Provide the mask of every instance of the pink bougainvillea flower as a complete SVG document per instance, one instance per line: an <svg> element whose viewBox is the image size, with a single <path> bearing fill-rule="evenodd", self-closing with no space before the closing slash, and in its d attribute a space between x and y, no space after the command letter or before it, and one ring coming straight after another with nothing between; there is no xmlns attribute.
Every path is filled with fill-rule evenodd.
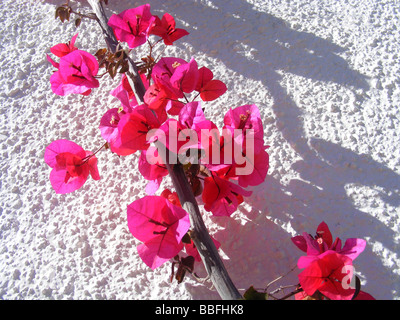
<svg viewBox="0 0 400 320"><path fill-rule="evenodd" d="M157 85L158 88L164 90L166 95L171 98L171 100L182 98L184 97L184 93L190 93L195 90L198 82L199 74L197 63L193 58L188 62L180 58L168 57L160 59L153 68L152 73L152 78Z"/></svg>
<svg viewBox="0 0 400 320"><path fill-rule="evenodd" d="M159 151L166 155L166 150L170 150L169 157L169 163L177 163L178 156L182 164L183 157L186 157L186 152L190 149L198 149L199 147L198 135L195 131L188 128L177 120L172 118L168 118L158 129L153 131L151 136L150 142L158 141L158 145Z"/></svg>
<svg viewBox="0 0 400 320"><path fill-rule="evenodd" d="M131 112L121 115L118 124L118 137L115 143L115 147L129 150L133 153L137 150L146 150L149 146L149 141L147 140L147 136L150 130L160 127L160 122L156 115L144 104L135 107Z"/></svg>
<svg viewBox="0 0 400 320"><path fill-rule="evenodd" d="M121 116L126 114L126 112L120 109L116 108L112 108L105 113L101 119L99 128L101 132L102 137L107 141L110 147L111 151L121 156L132 154L137 151L129 148L125 148L118 145L119 132L118 128L118 124Z"/></svg>
<svg viewBox="0 0 400 320"><path fill-rule="evenodd" d="M202 199L204 203L204 208L206 211L210 211L216 216L229 216L236 210L238 205L243 201L243 196L250 196L252 192L251 191L247 191L242 188L234 183L226 179L224 179L218 176L218 172L216 173L212 172L211 176L204 179L204 187L202 195Z"/></svg>
<svg viewBox="0 0 400 320"><path fill-rule="evenodd" d="M317 290L329 299L336 300L349 300L354 296L354 291L347 285L343 285L347 278L352 278L352 274L348 272L352 273L352 260L346 256L330 250L328 250L314 259L298 276L301 287L311 297Z"/></svg>
<svg viewBox="0 0 400 320"><path fill-rule="evenodd" d="M157 83L153 83L146 91L144 97L144 101L150 109L154 110L159 114L163 114L167 112L171 115L177 115L184 104L182 102L178 101L178 97L171 91L167 92L162 86L158 86ZM166 119L166 117L160 117L164 119L164 122Z"/></svg>
<svg viewBox="0 0 400 320"><path fill-rule="evenodd" d="M56 193L64 194L72 192L82 187L90 174L94 180L99 180L100 178L97 166L97 158L90 152L85 150L75 143L69 140L61 139L53 142L46 148L44 158L46 163L53 169L50 174L50 181Z"/></svg>
<svg viewBox="0 0 400 320"><path fill-rule="evenodd" d="M184 243L184 246L187 254L194 257L195 261L201 262L201 258L196 246L195 245L192 239L191 239L190 243ZM211 238L212 240L217 249L221 246L220 242L219 242L215 239L212 236Z"/></svg>
<svg viewBox="0 0 400 320"><path fill-rule="evenodd" d="M181 204L179 198L177 194L177 192L172 192L168 189L164 189L160 196L164 197L165 198L173 204L177 206L181 207Z"/></svg>
<svg viewBox="0 0 400 320"><path fill-rule="evenodd" d="M249 153L242 152L243 164L234 163L226 176L233 179L237 179L239 185L245 188L249 186L256 186L264 182L269 169L269 154L264 150L261 151L250 156Z"/></svg>
<svg viewBox="0 0 400 320"><path fill-rule="evenodd" d="M189 229L190 223L188 213L180 207L174 205L164 197L158 196L147 196L135 201L128 206L128 227L133 236L144 243L138 246L138 251L139 255L146 265L153 269L158 267L178 254L183 248L182 239Z"/></svg>
<svg viewBox="0 0 400 320"><path fill-rule="evenodd" d="M130 112L132 109L132 107L138 105L135 95L129 83L127 76L123 73L120 84L114 89L110 92L110 94L120 100L121 104L124 109L125 112Z"/></svg>
<svg viewBox="0 0 400 320"><path fill-rule="evenodd" d="M205 67L201 67L198 71L198 79L195 88L200 94L200 98L204 101L213 101L219 97L227 91L227 87L222 81L213 79L213 74L211 70Z"/></svg>
<svg viewBox="0 0 400 320"><path fill-rule="evenodd" d="M261 149L257 153L251 148L251 144L247 144L244 148L241 137L236 140L229 129L224 128L221 136L215 128L211 128L210 135L211 141L207 147L207 140L202 139L201 143L205 151L205 156L202 160L209 170L214 171L218 171L225 168L223 174L225 178L230 178L236 180L241 187L256 186L264 182L269 169L269 155L266 150L269 146L264 146L265 149ZM198 127L205 122L201 122L196 126Z"/></svg>
<svg viewBox="0 0 400 320"><path fill-rule="evenodd" d="M61 43L54 46L50 48L50 51L55 55L60 58L68 54L73 51L79 49L74 45L78 34L76 34L76 35L72 37L71 41L67 43Z"/></svg>
<svg viewBox="0 0 400 320"><path fill-rule="evenodd" d="M198 145L195 149L202 149L206 152L205 155L209 155L210 153L210 158L212 158L212 146L219 141L220 138L218 129L216 125L211 121L206 118L202 109L200 101L194 101L184 105L180 111L178 117L180 123L187 128L192 130L194 136L197 135ZM202 139L205 139L204 143L203 144ZM194 148L194 144L190 147ZM203 137L202 132L204 135Z"/></svg>
<svg viewBox="0 0 400 320"><path fill-rule="evenodd" d="M76 34L71 40L70 42L66 43L61 43L54 46L50 48L50 51L55 55L60 58L68 54L73 51L78 49L78 48L74 46L76 38L77 38L78 34ZM47 53L46 55L47 59L54 67L58 69L59 67L59 63L55 62Z"/></svg>
<svg viewBox="0 0 400 320"><path fill-rule="evenodd" d="M176 99L183 98L183 93L181 89L176 87L171 83L171 79L177 68L182 65L187 64L185 60L179 58L171 57L163 57L155 64L152 70L152 78L154 82L160 90L164 91L166 95L173 99L176 97Z"/></svg>
<svg viewBox="0 0 400 320"><path fill-rule="evenodd" d="M200 92L203 87L210 81L212 80L214 76L212 71L208 68L203 66L204 67L199 68L198 73L198 81L195 88L196 91Z"/></svg>
<svg viewBox="0 0 400 320"><path fill-rule="evenodd" d="M224 129L228 129L232 132L232 136L235 137L235 143L237 143L245 148L246 146L246 139L252 139L252 143L254 152L255 153L265 150L265 147L263 137L264 137L263 126L259 110L256 105L244 105L227 111L224 117ZM236 136L234 133L235 130L241 130L243 134Z"/></svg>
<svg viewBox="0 0 400 320"><path fill-rule="evenodd" d="M99 86L99 82L95 77L97 74L99 67L97 59L88 52L80 50L75 50L60 59L58 71L54 72L50 78L51 88L54 93L62 96L75 93L78 94L86 95L90 94L92 88L95 88Z"/></svg>
<svg viewBox="0 0 400 320"><path fill-rule="evenodd" d="M120 84L114 89L110 92L110 94L120 100L121 104L124 109L125 112L130 112L134 106L138 105L135 95L135 94L131 87L128 79L126 75L124 74L123 73ZM147 80L145 75L144 74L140 74L141 79L144 85L145 89L148 89L149 85L148 80Z"/></svg>
<svg viewBox="0 0 400 320"><path fill-rule="evenodd" d="M364 250L366 245L366 241L362 239L352 238L347 239L342 249L342 247L340 238L336 238L334 242L331 233L326 223L322 221L317 228L316 236L314 238L309 234L305 232L300 236L296 236L291 238L292 242L301 250L307 253L307 256L315 256L329 250L335 251L348 257L352 260L356 259L359 254ZM304 261L308 260L304 256Z"/></svg>
<svg viewBox="0 0 400 320"><path fill-rule="evenodd" d="M207 120L202 109L201 104L199 101L194 101L184 105L181 109L179 113L179 121L183 124L187 126L189 128L196 128L196 125L202 122Z"/></svg>
<svg viewBox="0 0 400 320"><path fill-rule="evenodd" d="M149 146L148 150L142 150L139 159L138 165L139 171L145 179L150 181L146 188L146 194L153 195L157 191L161 183L164 176L168 175L168 171L165 165L162 160L158 155L157 148L153 146ZM153 159L149 159L149 155L151 155Z"/></svg>
<svg viewBox="0 0 400 320"><path fill-rule="evenodd" d="M135 8L129 9L124 11L119 14L114 14L109 18L108 24L113 30L117 39L128 44L131 49L139 46L145 43L148 39L150 30L154 23L156 18L150 13L150 4L146 4Z"/></svg>
<svg viewBox="0 0 400 320"><path fill-rule="evenodd" d="M195 89L198 79L198 66L196 61L192 58L188 63L183 63L176 67L174 72L170 79L170 82L174 88L182 92L187 93L191 93Z"/></svg>
<svg viewBox="0 0 400 320"><path fill-rule="evenodd" d="M185 29L175 28L176 24L174 19L169 13L165 13L161 19L155 15L155 22L150 32L150 33L161 37L166 45L172 45L174 41L175 41L189 34Z"/></svg>

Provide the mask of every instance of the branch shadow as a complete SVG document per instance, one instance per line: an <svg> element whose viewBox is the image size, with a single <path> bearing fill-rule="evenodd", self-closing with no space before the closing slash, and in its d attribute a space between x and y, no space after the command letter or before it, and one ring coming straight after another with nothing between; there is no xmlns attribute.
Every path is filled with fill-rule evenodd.
<svg viewBox="0 0 400 320"><path fill-rule="evenodd" d="M350 68L349 64L340 56L346 49L313 34L295 30L283 20L268 13L259 11L245 0L209 0L165 1L155 0L151 2L153 14L168 12L176 18L178 26L182 20L190 36L175 44L184 51L186 40L198 55L214 56L223 62L228 68L244 77L258 81L268 90L275 103L271 106L277 120L276 124L283 137L302 159L292 164L292 168L299 174L301 179L293 179L286 185L269 175L263 184L253 188L253 197L247 202L252 208L250 212L240 209L250 220L243 226L236 219L214 221L227 227L216 234L216 238L226 243L225 252L230 259L226 263L228 270L233 270L232 275L242 285L247 280L264 282L281 273L281 264L273 262L262 263L274 257L299 257L299 252L290 242L290 234L273 222L275 218L283 223L290 223L297 233L314 231L301 228L314 228L323 220L327 222L334 234L344 239L355 236L361 238L371 237L393 252L399 252L398 244L394 242L395 232L379 219L357 207L348 192L348 185L355 184L377 190L378 196L384 203L397 208L400 204L400 197L397 191L400 184L400 176L368 155L361 155L333 143L319 139L306 139L301 109L293 100L282 85L282 70L311 80L337 84L355 92L361 89L367 91L369 87L367 77ZM393 298L392 290L399 290L399 277L394 275L369 248L356 259L360 265L369 265L367 270L385 270L384 274L390 277L392 282L380 289L378 298ZM133 5L127 0L122 0L108 9L120 11ZM200 291L189 289L195 299L207 296L207 289ZM262 275L262 270L272 267L266 274L266 279ZM251 241L251 248L240 237ZM366 274L366 278L375 279L374 275ZM259 255L264 245L266 254ZM276 249L268 248L272 243ZM288 240L282 244L282 238ZM264 201L251 200L259 198ZM253 267L249 272L250 263ZM292 130L282 130L286 127Z"/></svg>
<svg viewBox="0 0 400 320"><path fill-rule="evenodd" d="M258 11L246 1L240 0L229 1L217 0L203 2L192 0L182 5L169 7L169 3L153 3L154 7L161 8L187 23L191 38L186 39L197 53L217 57L230 69L247 78L259 81L267 88L274 101L272 109L277 119L277 126L283 137L293 148L303 160L298 161L291 166L300 175L301 179L292 179L287 186L270 176L260 186L256 187L252 199L263 196L264 202L250 200L249 205L253 207L250 216L257 217L259 232L250 227L246 232L246 226L238 232L245 237L254 232L260 236L271 229L271 219L277 219L285 223L307 227L315 227L324 219L333 230L340 230L344 234L335 233L343 239L350 237L370 238L379 242L394 253L399 251L398 245L394 240L395 234L391 227L387 225L371 214L363 211L357 207L348 192L348 185L355 184L378 190L378 197L386 204L397 207L400 203L400 196L396 191L400 183L400 176L368 155L361 155L330 142L319 139L306 139L301 115L302 111L288 94L281 84L282 79L281 70L315 81L334 83L344 87L355 93L360 89L367 91L369 87L367 77L350 68L349 64L340 56L346 49L313 34L294 30L288 26L285 21L265 12ZM398 290L399 277L394 275L370 249L366 249L366 253L358 258L358 263L369 265L367 270L385 270L384 275L392 277L392 283L379 291L381 298L393 298L392 289ZM227 254L233 261L228 262L229 267L241 263L235 256L238 252L230 248ZM284 231L277 231L275 225L273 232L283 238L291 236ZM226 239L225 234L236 234L226 230L216 234ZM257 251L264 243L259 244L253 242L252 246ZM190 12L191 21L185 21L185 15ZM242 243L242 248L236 250L243 251L247 244ZM366 274L367 277L374 279L376 275ZM314 232L314 230L299 230L298 234L304 231ZM291 253L298 255L295 248ZM292 130L282 130L285 126ZM184 45L176 44L184 49ZM269 258L267 253L263 259ZM250 255L245 259L251 259Z"/></svg>

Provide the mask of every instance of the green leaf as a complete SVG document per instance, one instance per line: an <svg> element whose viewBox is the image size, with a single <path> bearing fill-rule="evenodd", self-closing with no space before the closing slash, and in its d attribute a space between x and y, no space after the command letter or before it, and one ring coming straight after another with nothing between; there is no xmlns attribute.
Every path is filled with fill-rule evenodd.
<svg viewBox="0 0 400 320"><path fill-rule="evenodd" d="M244 294L244 299L247 300L267 300L267 293L258 292L252 285Z"/></svg>

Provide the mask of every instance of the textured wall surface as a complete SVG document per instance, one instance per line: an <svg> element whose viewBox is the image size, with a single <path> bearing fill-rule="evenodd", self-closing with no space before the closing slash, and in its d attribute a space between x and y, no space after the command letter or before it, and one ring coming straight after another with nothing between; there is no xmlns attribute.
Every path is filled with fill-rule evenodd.
<svg viewBox="0 0 400 320"><path fill-rule="evenodd" d="M175 17L178 27L185 28L190 34L165 51L165 55L189 59L193 56L200 66L208 66L229 90L216 101L205 104L205 114L219 126L227 109L247 104L256 104L260 110L265 129L264 141L269 145L270 169L265 182L251 189L253 193L231 217L214 217L204 211L204 219L212 235L222 244L220 251L230 275L241 292L250 286L261 287L292 268L302 253L292 243L289 237L306 232L313 234L321 220L328 224L334 237L367 239L367 247L354 263L364 289L378 299L398 299L400 295L400 259L399 255L400 197L400 80L399 7L395 1L359 0L261 0L155 0L150 2L153 14L162 16L166 11ZM207 280L203 284L188 276L182 284L169 283L170 262L152 272L139 258L136 249L139 242L132 237L127 227L126 206L145 194L146 183L137 170L138 155L119 157L108 152L98 153L100 181L89 179L81 189L71 194L56 195L48 179L50 171L43 158L45 147L55 139L71 139L88 150L96 150L103 143L98 126L103 112L120 104L109 93L120 81L104 77L90 96L57 96L51 92L49 78L54 68L45 60L50 47L61 42L67 42L78 32L76 46L93 54L105 45L96 22L84 21L77 30L72 22L63 24L54 18L55 8L66 1L3 0L0 20L0 298L5 299L218 299L218 295ZM146 2L109 0L108 15ZM90 11L85 1L70 2L82 12ZM296 271L282 282L296 284ZM200 264L195 268L199 275L205 276L204 268ZM162 187L172 187L170 180L164 179ZM144 46L136 55L140 58L146 52Z"/></svg>

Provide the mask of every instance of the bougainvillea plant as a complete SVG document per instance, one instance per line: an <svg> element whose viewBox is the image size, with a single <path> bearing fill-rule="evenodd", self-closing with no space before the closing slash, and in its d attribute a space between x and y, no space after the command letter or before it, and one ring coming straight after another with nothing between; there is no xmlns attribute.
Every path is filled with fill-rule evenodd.
<svg viewBox="0 0 400 320"><path fill-rule="evenodd" d="M205 102L211 102L222 97L228 88L205 66L200 66L193 57L188 62L178 57L154 57L154 49L159 45L170 46L190 33L177 27L174 19L168 12L161 17L152 14L150 4L128 9L107 19L103 7L108 1L88 0L95 13L83 14L74 10L68 1L56 9L56 18L69 21L71 14L78 15L74 25L79 26L82 18L93 19L100 23L108 48L98 48L93 54L80 49L76 44L79 35L75 34L68 42L55 45L49 50L57 59L47 55L47 59L55 69L50 78L51 90L61 96L72 94L88 95L99 86L99 79L107 74L113 78L120 73L122 81L109 93L120 101L120 106L105 111L98 126L105 143L95 152L86 151L74 142L62 139L52 142L45 150L45 162L51 167L50 182L57 193L74 192L84 184L90 175L95 181L100 179L96 154L101 150L107 150L119 156L139 155L137 171L148 183L146 189L147 196L133 201L127 208L127 224L132 236L142 242L137 248L139 256L148 267L155 269L168 262L179 265L176 279L181 283L186 272L193 273L194 264L203 262L222 299L260 299L276 298L272 293L250 287L243 296L239 294L226 273L222 277L219 272L226 272L216 252L221 244L209 236L204 226L196 199L201 197L203 209L216 216L233 216L239 205L251 196L248 186L256 186L264 182L269 168L268 146L264 140L264 130L258 106L251 104L230 108L224 116L222 129L206 117ZM323 222L318 226L315 238L307 233L292 238L293 243L307 254L299 259L298 268L303 270L298 276L299 281L294 291L282 298L295 295L295 299L336 299L373 298L360 290L360 280L353 274L352 261L364 250L366 243L361 239L347 239L343 247L339 238L334 241L327 225ZM149 54L135 63L131 58L136 47L149 45ZM160 190L162 179L171 176L176 191ZM219 265L222 271L214 271L213 264ZM356 286L348 285L355 278Z"/></svg>

